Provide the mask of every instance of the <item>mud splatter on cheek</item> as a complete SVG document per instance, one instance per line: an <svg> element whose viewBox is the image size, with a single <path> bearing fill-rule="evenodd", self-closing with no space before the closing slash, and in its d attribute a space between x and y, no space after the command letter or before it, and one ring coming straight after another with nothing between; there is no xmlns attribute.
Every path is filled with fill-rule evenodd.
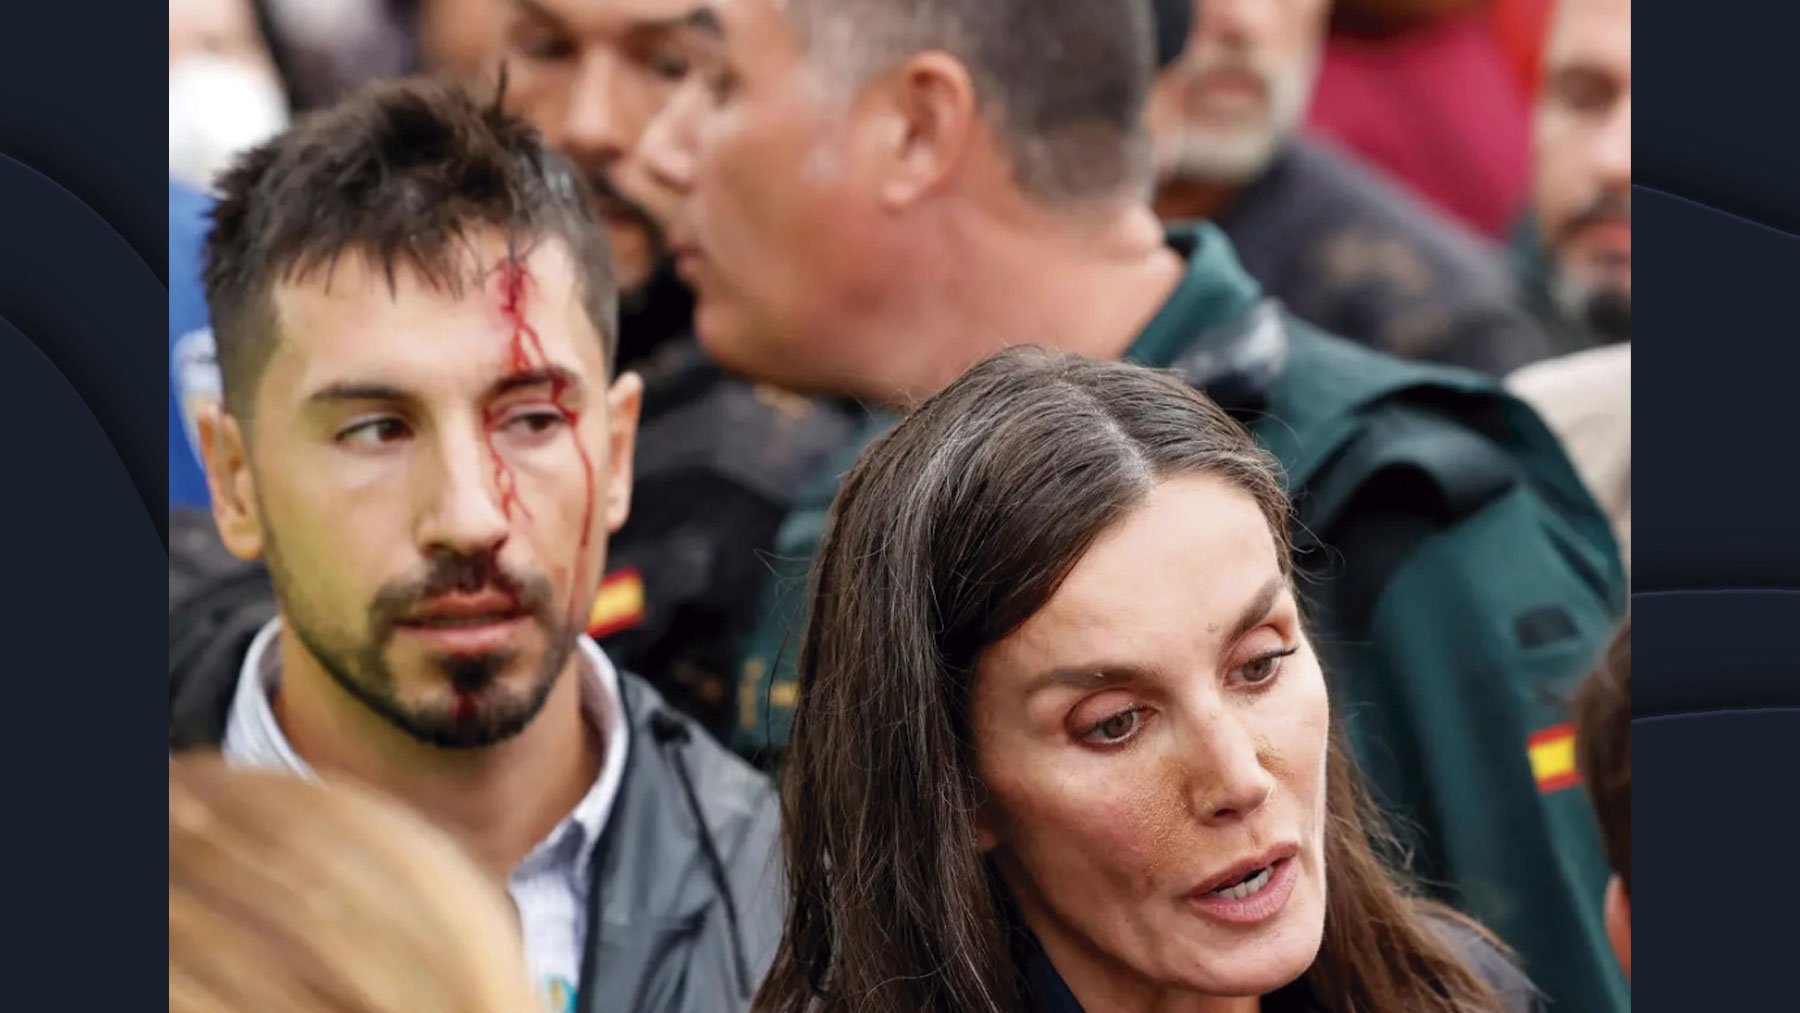
<svg viewBox="0 0 1800 1013"><path fill-rule="evenodd" d="M1136 848L1144 857L1140 864L1141 888L1146 894L1159 892L1168 885L1162 881L1192 868L1196 859L1191 853L1194 836L1189 830L1194 818L1186 795L1187 775L1176 762L1164 763L1153 775L1144 777L1140 790L1131 794Z"/></svg>

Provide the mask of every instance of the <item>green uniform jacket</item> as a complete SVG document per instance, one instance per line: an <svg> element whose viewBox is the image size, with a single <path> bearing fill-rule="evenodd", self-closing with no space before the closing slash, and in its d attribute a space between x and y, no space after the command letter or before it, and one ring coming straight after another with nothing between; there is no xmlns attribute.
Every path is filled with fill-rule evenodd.
<svg viewBox="0 0 1800 1013"><path fill-rule="evenodd" d="M1626 585L1611 531L1553 436L1531 410L1476 373L1397 360L1362 349L1286 317L1286 348L1265 370L1255 408L1236 411L1283 467L1298 511L1297 548L1315 534L1328 542L1297 559L1314 638L1329 673L1335 706L1375 796L1411 851L1410 870L1426 889L1479 918L1516 949L1526 971L1559 1009L1605 1013L1628 1009L1628 991L1605 937L1599 906L1608 874L1595 822L1572 772L1566 701L1624 611ZM804 491L776 536L773 575L740 671L739 722L733 745L746 754L772 759L790 731L804 582L839 480L863 448L896 420L890 413L868 413L857 436ZM1125 354L1132 362L1206 373L1222 334L1267 306L1220 231L1204 225L1172 229L1169 242L1188 259L1188 275ZM1380 557L1384 529L1406 528L1414 495L1390 505L1334 502L1328 472L1423 473L1477 487L1497 460L1507 494L1455 531L1411 538L1395 560ZM1495 540L1472 528L1481 524L1509 525L1519 532ZM1548 596L1547 607L1499 615ZM1226 385L1206 385L1230 408Z"/></svg>

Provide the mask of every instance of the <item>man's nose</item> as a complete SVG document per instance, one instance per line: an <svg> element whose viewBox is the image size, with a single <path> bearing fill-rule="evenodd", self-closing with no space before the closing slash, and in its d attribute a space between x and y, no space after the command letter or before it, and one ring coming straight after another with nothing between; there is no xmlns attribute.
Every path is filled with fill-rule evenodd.
<svg viewBox="0 0 1800 1013"><path fill-rule="evenodd" d="M514 474L502 457L478 437L456 436L439 440L436 467L422 482L418 541L424 552L449 552L466 556L495 552L508 540L514 512L524 510Z"/></svg>
<svg viewBox="0 0 1800 1013"><path fill-rule="evenodd" d="M620 66L616 60L604 51L594 53L582 61L577 69L565 111L561 137L557 139L557 145L577 160L604 163L620 158L630 150L631 142L617 108Z"/></svg>
<svg viewBox="0 0 1800 1013"><path fill-rule="evenodd" d="M1607 189L1619 189L1629 186L1631 178L1631 102L1628 93L1607 118L1594 142L1597 174L1603 187Z"/></svg>
<svg viewBox="0 0 1800 1013"><path fill-rule="evenodd" d="M697 121L703 96L703 85L692 77L676 93L647 127L636 149L634 159L658 186L684 195L691 189L698 157L697 136Z"/></svg>

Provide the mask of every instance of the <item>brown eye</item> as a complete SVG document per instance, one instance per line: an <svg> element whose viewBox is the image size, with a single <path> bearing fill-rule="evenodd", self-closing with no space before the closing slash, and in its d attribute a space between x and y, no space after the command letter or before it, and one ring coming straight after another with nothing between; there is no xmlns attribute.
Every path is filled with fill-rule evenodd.
<svg viewBox="0 0 1800 1013"><path fill-rule="evenodd" d="M393 443L405 438L410 432L405 422L395 417L380 417L360 422L340 432L336 438L338 442L348 445L373 448Z"/></svg>
<svg viewBox="0 0 1800 1013"><path fill-rule="evenodd" d="M1085 740L1107 744L1116 743L1124 740L1136 731L1141 719L1141 709L1134 708L1114 715L1093 726L1083 736Z"/></svg>
<svg viewBox="0 0 1800 1013"><path fill-rule="evenodd" d="M1236 673L1242 682L1252 686L1262 685L1273 679L1281 670L1283 660L1297 653L1298 648L1291 648L1286 650L1261 656L1240 667Z"/></svg>

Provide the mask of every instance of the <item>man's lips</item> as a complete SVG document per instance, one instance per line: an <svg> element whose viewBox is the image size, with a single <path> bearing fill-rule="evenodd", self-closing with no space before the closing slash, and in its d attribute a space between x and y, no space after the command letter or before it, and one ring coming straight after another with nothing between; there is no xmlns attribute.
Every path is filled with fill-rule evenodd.
<svg viewBox="0 0 1800 1013"><path fill-rule="evenodd" d="M1204 101L1221 101L1232 103L1266 100L1268 88L1266 82L1256 74L1240 68L1221 68L1201 72L1193 77L1189 86L1189 97Z"/></svg>
<svg viewBox="0 0 1800 1013"><path fill-rule="evenodd" d="M451 596L434 599L423 608L409 615L398 623L399 629L412 638L422 641L432 650L449 654L482 654L501 650L509 646L524 629L529 617L517 600L507 594L493 593Z"/></svg>
<svg viewBox="0 0 1800 1013"><path fill-rule="evenodd" d="M511 625L527 617L517 598L497 591L472 594L444 596L432 600L400 620L397 625L413 631L431 634L481 630Z"/></svg>
<svg viewBox="0 0 1800 1013"><path fill-rule="evenodd" d="M1586 245L1605 250L1629 253L1631 246L1631 225L1629 221L1610 219L1602 221L1597 221L1578 227L1572 234L1571 239Z"/></svg>

